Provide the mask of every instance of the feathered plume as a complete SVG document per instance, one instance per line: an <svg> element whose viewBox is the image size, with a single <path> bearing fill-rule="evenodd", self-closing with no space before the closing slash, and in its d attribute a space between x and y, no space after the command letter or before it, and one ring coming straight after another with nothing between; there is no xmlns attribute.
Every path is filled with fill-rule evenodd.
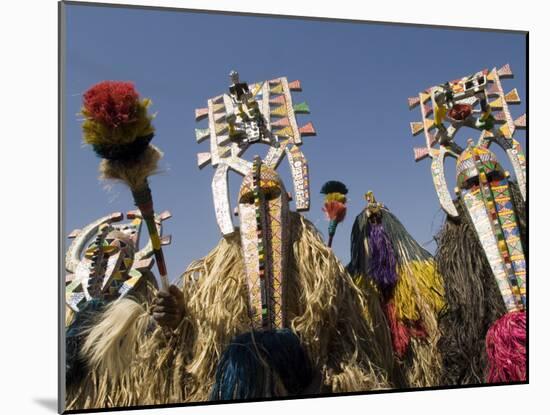
<svg viewBox="0 0 550 415"><path fill-rule="evenodd" d="M151 100L141 98L131 82L103 81L91 87L83 96L83 106L81 113L85 118L82 126L84 142L92 146L93 150L102 160L100 164L101 178L122 181L130 188L136 205L140 210L148 229L161 279L162 289L168 290L167 272L159 235L154 218L153 202L147 178L156 172L158 163L162 155L159 149L149 143L155 135L151 122L153 117L148 114L147 110Z"/></svg>
<svg viewBox="0 0 550 415"><path fill-rule="evenodd" d="M345 195L348 193L348 189L342 182L336 181L328 181L321 187L321 193L325 195L325 201L323 209L329 221L328 235L329 234L328 246L331 247L333 238L338 224L344 220L347 211L346 202L347 200Z"/></svg>

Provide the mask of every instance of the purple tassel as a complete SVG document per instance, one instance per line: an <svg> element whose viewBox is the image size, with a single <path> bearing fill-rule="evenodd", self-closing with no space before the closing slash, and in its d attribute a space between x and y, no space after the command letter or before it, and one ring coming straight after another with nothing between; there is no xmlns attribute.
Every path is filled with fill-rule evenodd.
<svg viewBox="0 0 550 415"><path fill-rule="evenodd" d="M390 240L381 223L370 223L368 231L368 245L370 253L369 263L368 261L369 274L377 284L385 296L389 295L397 282L396 259L394 251Z"/></svg>

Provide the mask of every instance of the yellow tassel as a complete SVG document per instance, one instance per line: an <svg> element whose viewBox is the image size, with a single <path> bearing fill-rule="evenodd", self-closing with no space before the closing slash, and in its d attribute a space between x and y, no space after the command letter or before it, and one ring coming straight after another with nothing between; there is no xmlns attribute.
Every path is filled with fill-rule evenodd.
<svg viewBox="0 0 550 415"><path fill-rule="evenodd" d="M332 193L330 193L326 194L325 198L325 202L336 201L340 202L345 204L347 200L345 195L341 194L343 193L334 192Z"/></svg>
<svg viewBox="0 0 550 415"><path fill-rule="evenodd" d="M444 307L444 294L442 278L440 274L436 271L434 260L430 260L412 261L403 266L398 267L399 278L394 291L394 299L398 318L402 320L418 321L421 317L419 302L420 297L436 314Z"/></svg>
<svg viewBox="0 0 550 415"><path fill-rule="evenodd" d="M152 102L148 99L143 99L138 104L138 108L135 122L121 125L113 129L106 126L102 123L92 120L84 107L81 111L81 115L85 117L82 127L83 131L83 138L84 142L91 145L128 144L134 141L137 137L141 137L149 135L154 132L154 128L151 123L154 115L148 116L147 109Z"/></svg>

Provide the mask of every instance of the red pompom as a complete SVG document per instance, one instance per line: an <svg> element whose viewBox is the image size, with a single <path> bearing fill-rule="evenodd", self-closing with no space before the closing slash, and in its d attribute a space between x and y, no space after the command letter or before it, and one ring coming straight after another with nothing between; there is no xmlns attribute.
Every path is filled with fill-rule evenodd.
<svg viewBox="0 0 550 415"><path fill-rule="evenodd" d="M323 209L328 219L332 221L341 222L344 220L347 210L346 205L341 202L337 201L331 201L325 203Z"/></svg>
<svg viewBox="0 0 550 415"><path fill-rule="evenodd" d="M486 337L486 348L488 359L488 365L487 382L501 382L522 381L526 381L526 345L527 341L526 330L526 314L524 311L508 312L494 323L488 331Z"/></svg>
<svg viewBox="0 0 550 415"><path fill-rule="evenodd" d="M93 86L84 93L83 98L83 103L86 116L111 128L115 128L121 125L135 121L138 109L139 95L131 82L111 81L103 81Z"/></svg>

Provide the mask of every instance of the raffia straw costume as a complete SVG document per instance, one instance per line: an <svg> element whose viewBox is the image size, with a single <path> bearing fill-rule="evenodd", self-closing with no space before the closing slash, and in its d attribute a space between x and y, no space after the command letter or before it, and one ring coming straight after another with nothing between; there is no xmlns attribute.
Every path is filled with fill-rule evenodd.
<svg viewBox="0 0 550 415"><path fill-rule="evenodd" d="M445 282L446 307L440 319L441 338L439 348L443 357L443 383L448 385L519 381L526 381L526 237L525 199L526 195L526 161L519 144L512 136L517 128L525 128L525 116L512 120L508 104L520 102L515 89L505 95L500 79L513 76L509 66L505 65L501 69L484 70L470 76L430 88L408 101L411 108L420 104L423 122L410 124L414 133L425 131L428 147L414 150L417 160L429 156L433 159L431 169L436 190L447 219L437 238L436 262ZM456 201L452 200L444 175L443 160L448 156L456 158ZM494 143L501 147L506 153L513 167L517 184L511 180L488 147ZM454 140L455 133L462 125L482 131L477 144L470 138L466 148L461 148ZM433 111L434 119L428 118Z"/></svg>
<svg viewBox="0 0 550 415"><path fill-rule="evenodd" d="M289 210L289 196L275 169L286 152L291 163L298 210L309 209L309 188L306 161L298 147L301 132L312 134L313 128L309 123L306 129L284 128L296 124L289 88L300 86L281 78L250 86L242 83L233 75L234 82L229 93L208 100L208 108L197 110L197 118L209 114L209 131L198 131L197 136L209 135L212 142L209 157L199 153L199 166L210 161L216 169L212 186L217 218L223 237L217 246L205 257L191 264L178 282L185 298L184 318L172 336L153 323L147 308L125 298L109 306L88 335L83 353L93 370L92 374L71 397L70 408L82 408L191 402L210 400L243 399L327 392L362 391L389 387L388 375L391 371L390 339L384 327L382 309L374 296L367 303L342 265L323 241L315 227L301 215ZM245 176L238 197L239 228L235 228L231 220L226 179L229 167ZM251 163L237 156L256 140L272 146L263 161L258 157ZM277 110L279 120L269 119L270 109L272 115ZM230 138L219 137L223 133L231 134Z"/></svg>
<svg viewBox="0 0 550 415"><path fill-rule="evenodd" d="M370 192L366 194L367 206L356 218L352 229L351 244L351 261L347 268L362 289L369 287L374 288L382 303L391 333L394 355L404 378L402 387L415 387L436 386L440 384L441 359L436 346L440 336L437 324L438 315L444 304L442 276L437 272L433 256L419 245L395 216L383 205L375 200L374 195Z"/></svg>

